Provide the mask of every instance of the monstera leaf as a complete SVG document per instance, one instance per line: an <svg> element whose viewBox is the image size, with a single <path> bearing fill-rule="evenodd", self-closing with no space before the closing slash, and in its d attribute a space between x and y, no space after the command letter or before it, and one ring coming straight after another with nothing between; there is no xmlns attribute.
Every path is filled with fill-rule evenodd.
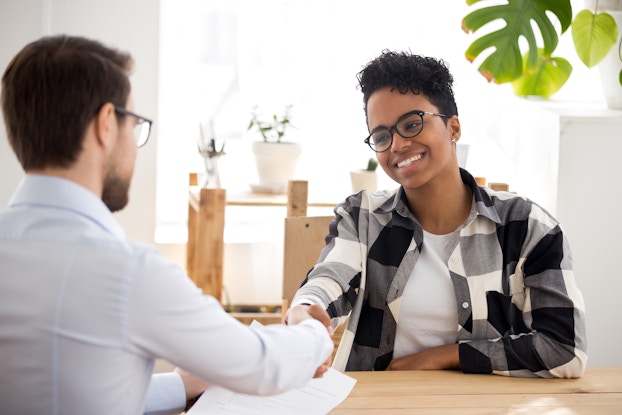
<svg viewBox="0 0 622 415"><path fill-rule="evenodd" d="M618 28L615 20L609 13L599 13L595 14L589 10L583 10L577 14L572 25L571 33L577 54L583 63L589 68L593 67L601 61L615 44L618 36Z"/></svg>
<svg viewBox="0 0 622 415"><path fill-rule="evenodd" d="M510 82L522 76L525 72L537 74L542 66L541 58L549 59L558 44L558 33L546 13L548 11L556 16L560 23L562 33L568 29L572 20L572 11L570 0L508 0L507 4L486 6L469 13L462 21L463 30L468 33L477 31L484 26L494 21L501 19L505 24L502 28L484 35L473 42L465 53L468 60L472 62L483 52L489 49L495 49L481 64L478 69L488 80L498 83ZM519 42L521 36L526 40L528 48L524 65ZM539 48L533 28L532 21L538 29L543 43L540 47L542 52L538 53ZM486 0L467 0L467 4L471 5Z"/></svg>
<svg viewBox="0 0 622 415"><path fill-rule="evenodd" d="M511 82L516 96L538 96L548 98L560 89L567 81L572 71L572 67L566 59L558 57L556 58L548 58L544 56L544 49L538 48L538 65L528 73ZM524 68L527 64L528 57L526 53L523 59Z"/></svg>

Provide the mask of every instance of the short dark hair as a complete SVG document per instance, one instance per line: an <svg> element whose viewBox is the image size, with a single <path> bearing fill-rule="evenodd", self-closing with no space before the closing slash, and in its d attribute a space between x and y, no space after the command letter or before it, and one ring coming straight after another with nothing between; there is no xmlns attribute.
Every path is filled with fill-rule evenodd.
<svg viewBox="0 0 622 415"><path fill-rule="evenodd" d="M382 88L389 87L403 94L410 92L423 95L428 98L430 102L436 106L440 112L449 116L458 115L452 87L453 78L444 61L433 58L413 54L409 52L398 52L387 50L383 50L381 55L369 62L357 75L359 86L363 92L364 110L366 115L368 100L372 94Z"/></svg>
<svg viewBox="0 0 622 415"><path fill-rule="evenodd" d="M1 103L9 141L24 170L52 167L68 167L75 162L82 149L83 140L88 125L104 104L110 102L124 107L130 92L129 74L134 62L129 54L108 47L99 42L81 37L59 35L44 37L27 45L15 56L6 69L2 78L2 88Z"/></svg>

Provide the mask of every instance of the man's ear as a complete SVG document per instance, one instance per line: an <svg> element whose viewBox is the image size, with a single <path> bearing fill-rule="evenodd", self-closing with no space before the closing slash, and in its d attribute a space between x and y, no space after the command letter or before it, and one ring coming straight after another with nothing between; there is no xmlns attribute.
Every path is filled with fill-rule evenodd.
<svg viewBox="0 0 622 415"><path fill-rule="evenodd" d="M105 103L100 109L96 115L94 124L96 139L97 143L104 148L110 147L116 135L117 127L117 121L114 106L112 103Z"/></svg>

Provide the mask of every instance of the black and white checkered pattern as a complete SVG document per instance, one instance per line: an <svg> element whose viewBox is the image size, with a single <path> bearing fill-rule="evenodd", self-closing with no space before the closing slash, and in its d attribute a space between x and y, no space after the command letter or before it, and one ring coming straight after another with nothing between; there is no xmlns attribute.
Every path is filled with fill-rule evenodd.
<svg viewBox="0 0 622 415"><path fill-rule="evenodd" d="M507 192L497 192L479 186L468 172L461 170L462 179L473 190L474 206L460 234L460 242L449 258L448 267L455 291L459 326L457 330L462 371L470 373L493 373L514 376L577 377L583 373L587 359L583 298L575 283L569 246L558 221L535 203ZM392 359L399 305L404 288L419 256L419 247L424 243L422 230L407 206L402 188L373 193L365 191L351 196L335 208L336 217L330 226L327 243L318 263L308 274L294 301L324 304L336 326L349 317L344 339L346 346L337 353L347 357L346 370L385 370Z"/></svg>

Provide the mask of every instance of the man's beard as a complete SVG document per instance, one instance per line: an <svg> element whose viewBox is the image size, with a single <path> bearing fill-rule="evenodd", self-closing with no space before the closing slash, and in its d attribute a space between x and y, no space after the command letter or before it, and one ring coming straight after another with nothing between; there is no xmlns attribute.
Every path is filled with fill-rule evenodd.
<svg viewBox="0 0 622 415"><path fill-rule="evenodd" d="M129 200L129 190L130 180L124 180L117 175L115 171L109 171L105 178L103 187L102 200L111 212L115 212L124 208L127 204Z"/></svg>

